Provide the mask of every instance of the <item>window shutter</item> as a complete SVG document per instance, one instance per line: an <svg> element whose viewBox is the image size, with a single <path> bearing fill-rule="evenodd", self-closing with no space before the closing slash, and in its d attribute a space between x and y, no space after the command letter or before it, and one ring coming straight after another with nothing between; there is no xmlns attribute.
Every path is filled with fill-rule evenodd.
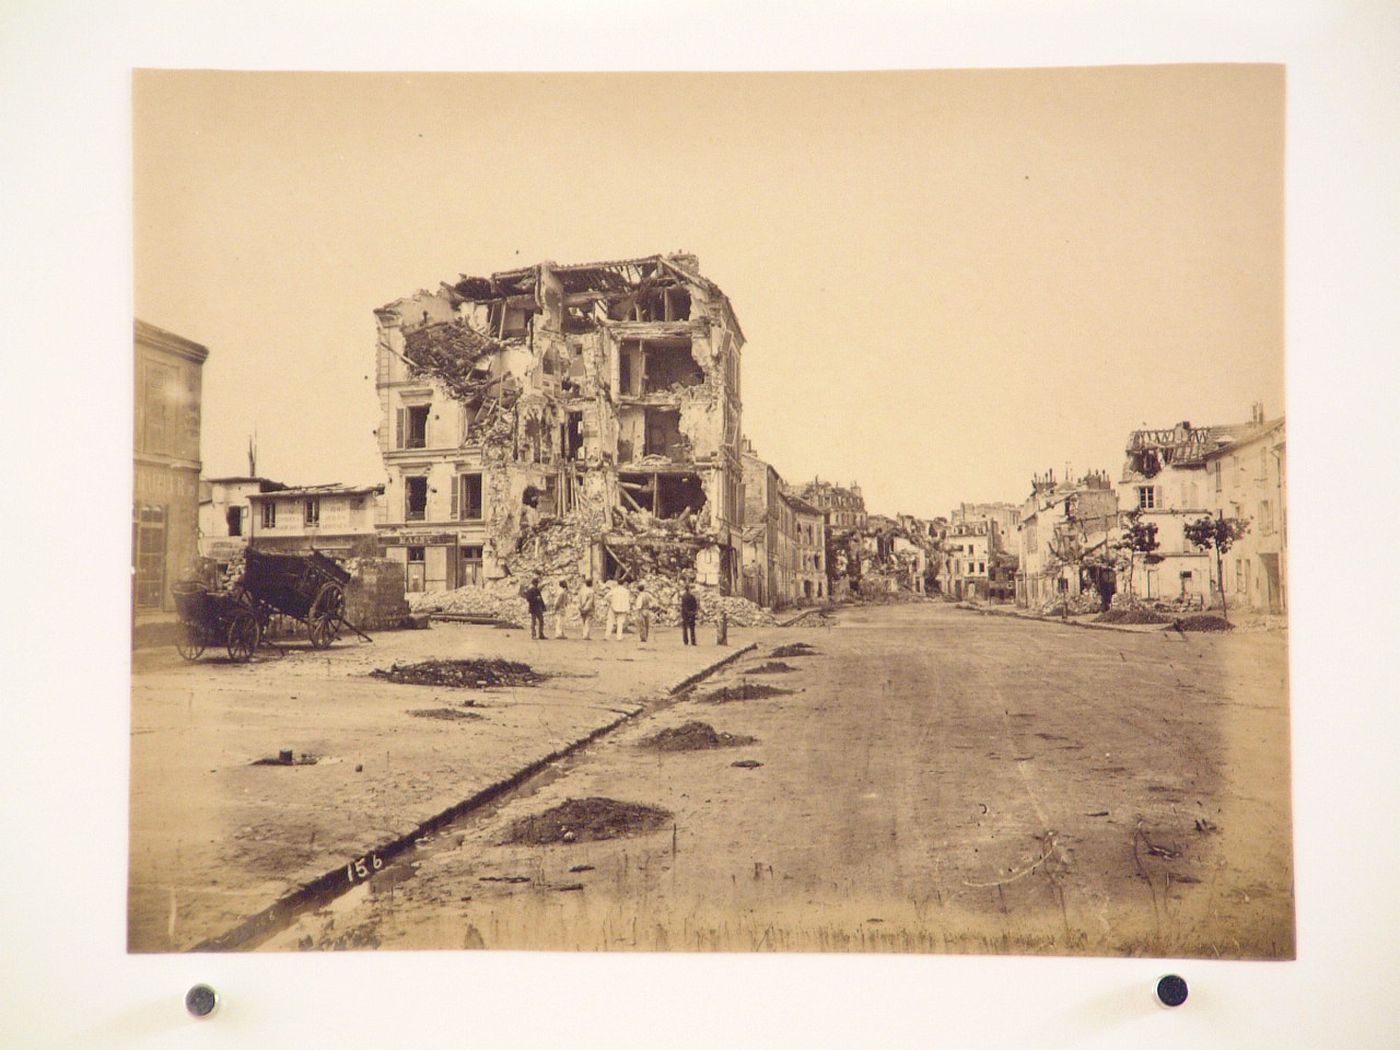
<svg viewBox="0 0 1400 1050"><path fill-rule="evenodd" d="M451 520L461 520L460 503L461 475L454 474L452 478L451 487L451 505L450 516Z"/></svg>
<svg viewBox="0 0 1400 1050"><path fill-rule="evenodd" d="M1160 510L1164 505L1163 499L1164 495L1164 486L1159 485L1153 487L1153 507Z"/></svg>
<svg viewBox="0 0 1400 1050"><path fill-rule="evenodd" d="M406 410L401 408L396 411L396 435L394 448L401 449L405 447L405 432Z"/></svg>
<svg viewBox="0 0 1400 1050"><path fill-rule="evenodd" d="M429 448L433 447L431 440L429 440L432 412L432 408L430 404L424 408L423 421L423 448Z"/></svg>

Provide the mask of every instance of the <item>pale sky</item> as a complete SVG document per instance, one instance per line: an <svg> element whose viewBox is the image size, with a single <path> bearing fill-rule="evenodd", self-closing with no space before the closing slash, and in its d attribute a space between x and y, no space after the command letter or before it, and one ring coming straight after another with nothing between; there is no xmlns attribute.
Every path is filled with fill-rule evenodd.
<svg viewBox="0 0 1400 1050"><path fill-rule="evenodd" d="M872 511L937 516L963 500L1022 500L1037 470L1120 469L1124 437L1137 426L1243 421L1258 399L1271 417L1283 412L1283 73L1281 67L1226 65L874 74L521 75L137 73L135 85L136 316L206 344L203 450L206 475L243 473L248 433L258 431L260 473L295 483L380 480L372 378L376 306L438 282L552 259L563 264L689 250L730 297L748 339L743 358L744 431L786 479L860 480Z"/></svg>

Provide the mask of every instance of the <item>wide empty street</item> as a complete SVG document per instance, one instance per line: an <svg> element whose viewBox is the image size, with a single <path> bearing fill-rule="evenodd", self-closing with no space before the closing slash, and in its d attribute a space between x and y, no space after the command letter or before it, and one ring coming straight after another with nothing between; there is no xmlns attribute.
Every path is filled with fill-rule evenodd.
<svg viewBox="0 0 1400 1050"><path fill-rule="evenodd" d="M1157 629L1109 630L991 615L929 602L843 609L824 626L765 631L758 649L673 702L664 702L418 845L352 891L311 911L261 944L266 949L384 946L634 950L869 950L1284 958L1293 954L1286 635L1281 632L1189 633ZM520 823L572 800L594 800L572 810L579 829ZM694 750L661 750L646 741L696 721L681 738L722 744ZM594 840L585 820L611 812L623 834ZM773 649L798 642L814 652L773 656Z"/></svg>

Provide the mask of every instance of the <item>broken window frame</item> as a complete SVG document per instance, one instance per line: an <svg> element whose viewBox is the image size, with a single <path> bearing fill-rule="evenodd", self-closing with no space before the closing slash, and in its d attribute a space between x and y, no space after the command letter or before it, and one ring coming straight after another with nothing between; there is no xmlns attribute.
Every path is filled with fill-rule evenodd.
<svg viewBox="0 0 1400 1050"><path fill-rule="evenodd" d="M404 521L427 521L429 487L427 475L407 475L403 477L404 491ZM415 511L414 506L414 491L420 484L422 493L421 506Z"/></svg>
<svg viewBox="0 0 1400 1050"><path fill-rule="evenodd" d="M453 476L451 500L453 520L466 521L481 521L484 517L484 475L480 472L459 472Z"/></svg>
<svg viewBox="0 0 1400 1050"><path fill-rule="evenodd" d="M423 449L428 447L429 416L431 411L431 404L407 405L401 410L398 447L402 449ZM414 425L421 421L421 427Z"/></svg>
<svg viewBox="0 0 1400 1050"><path fill-rule="evenodd" d="M263 502L261 516L263 529L271 529L276 528L276 501L270 499Z"/></svg>
<svg viewBox="0 0 1400 1050"><path fill-rule="evenodd" d="M321 502L319 497L309 497L304 500L303 507L303 527L319 527L320 521L320 506Z"/></svg>

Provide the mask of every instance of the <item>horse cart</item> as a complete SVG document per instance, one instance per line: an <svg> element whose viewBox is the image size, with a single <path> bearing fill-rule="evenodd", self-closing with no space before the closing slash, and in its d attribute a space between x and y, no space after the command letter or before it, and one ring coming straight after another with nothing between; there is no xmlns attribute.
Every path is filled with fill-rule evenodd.
<svg viewBox="0 0 1400 1050"><path fill-rule="evenodd" d="M287 616L304 624L312 647L327 649L346 628L367 641L373 640L345 618L345 589L352 576L330 557L314 551L308 554L274 554L249 547L246 551L243 580L229 593L212 592L200 583L182 583L175 588L175 600L181 628L176 647L184 659L196 660L208 646L225 645L231 661L247 661L264 638L273 615Z"/></svg>

